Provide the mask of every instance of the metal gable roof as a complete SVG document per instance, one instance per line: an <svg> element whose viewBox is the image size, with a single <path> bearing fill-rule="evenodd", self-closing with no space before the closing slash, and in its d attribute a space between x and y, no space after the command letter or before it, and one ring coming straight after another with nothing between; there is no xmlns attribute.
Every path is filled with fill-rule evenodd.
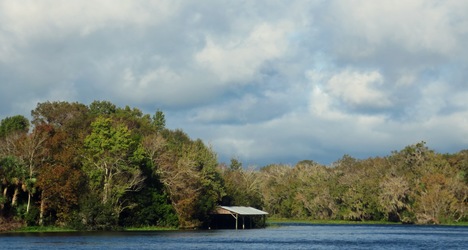
<svg viewBox="0 0 468 250"><path fill-rule="evenodd" d="M224 209L232 213L242 215L267 215L268 213L264 211L252 207L238 206L220 206L220 208Z"/></svg>

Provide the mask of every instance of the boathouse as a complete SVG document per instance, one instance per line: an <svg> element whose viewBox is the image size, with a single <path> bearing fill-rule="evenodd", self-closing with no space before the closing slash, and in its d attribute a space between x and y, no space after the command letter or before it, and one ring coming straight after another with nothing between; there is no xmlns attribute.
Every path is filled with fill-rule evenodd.
<svg viewBox="0 0 468 250"><path fill-rule="evenodd" d="M210 228L217 229L242 229L260 227L264 227L265 223L267 212L252 207L238 206L218 206L212 214L210 224Z"/></svg>

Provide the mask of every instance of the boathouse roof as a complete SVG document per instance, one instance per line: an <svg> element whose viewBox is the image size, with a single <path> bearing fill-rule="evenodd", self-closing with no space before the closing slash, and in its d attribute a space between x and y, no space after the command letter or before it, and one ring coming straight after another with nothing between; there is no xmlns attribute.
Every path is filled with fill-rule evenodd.
<svg viewBox="0 0 468 250"><path fill-rule="evenodd" d="M220 206L216 209L216 213L219 214L229 214L248 215L252 216L255 215L268 215L268 213L264 211L252 207L238 206Z"/></svg>

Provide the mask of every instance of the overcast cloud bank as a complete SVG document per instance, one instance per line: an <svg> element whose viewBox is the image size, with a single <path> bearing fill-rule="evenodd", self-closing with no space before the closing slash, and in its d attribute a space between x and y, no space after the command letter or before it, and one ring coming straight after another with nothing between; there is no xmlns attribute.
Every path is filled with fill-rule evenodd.
<svg viewBox="0 0 468 250"><path fill-rule="evenodd" d="M468 148L468 43L468 2L455 0L362 1L174 1L18 1L0 0L0 118L17 114L28 115L38 102L50 100L77 101L88 104L95 100L108 100L118 105L128 105L152 114L158 107L165 112L168 128L181 128L192 137L199 138L212 145L223 162L235 156L245 163L261 166L270 163L294 163L307 158L327 165L347 153L356 157L387 155L392 151L423 140L432 148L442 152L454 152Z"/></svg>

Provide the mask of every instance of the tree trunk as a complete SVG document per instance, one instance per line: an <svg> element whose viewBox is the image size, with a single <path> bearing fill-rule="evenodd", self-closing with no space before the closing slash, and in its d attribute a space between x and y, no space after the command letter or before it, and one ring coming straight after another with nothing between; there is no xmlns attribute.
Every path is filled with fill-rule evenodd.
<svg viewBox="0 0 468 250"><path fill-rule="evenodd" d="M28 193L28 201L26 210L26 214L30 213L29 212L31 200L31 195L32 197L30 190Z"/></svg>
<svg viewBox="0 0 468 250"><path fill-rule="evenodd" d="M40 212L39 225L42 226L43 226L43 219L45 211L45 204L44 191L42 191L41 196Z"/></svg>
<svg viewBox="0 0 468 250"><path fill-rule="evenodd" d="M17 199L19 192L19 188L18 185L15 189L12 199L11 205L12 207L16 206Z"/></svg>
<svg viewBox="0 0 468 250"><path fill-rule="evenodd" d="M103 192L103 197L102 204L106 204L108 200L108 197L109 187L110 178L109 173L110 171L106 166L105 171L104 179Z"/></svg>
<svg viewBox="0 0 468 250"><path fill-rule="evenodd" d="M5 186L4 190L3 191L3 196L5 200L5 202L1 204L0 205L0 216L3 216L3 212L4 206L7 201L7 196L6 196L7 194L8 186Z"/></svg>
<svg viewBox="0 0 468 250"><path fill-rule="evenodd" d="M110 184L106 183L104 184L103 193L103 197L102 204L106 204L108 199L108 185Z"/></svg>

